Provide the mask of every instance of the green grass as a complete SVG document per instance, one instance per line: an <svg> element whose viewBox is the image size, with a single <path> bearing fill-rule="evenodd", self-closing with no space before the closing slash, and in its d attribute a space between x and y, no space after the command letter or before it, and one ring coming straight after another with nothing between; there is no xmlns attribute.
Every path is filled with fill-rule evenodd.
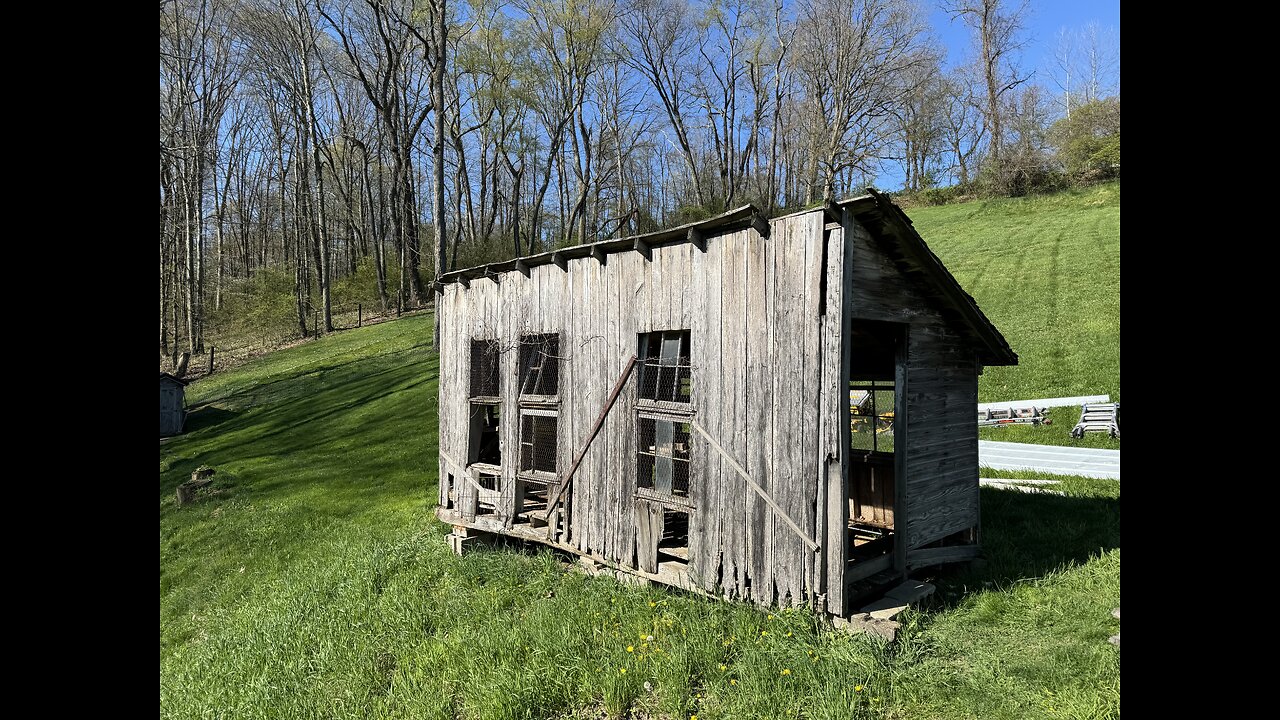
<svg viewBox="0 0 1280 720"><path fill-rule="evenodd" d="M548 551L480 550L460 559L447 550L444 527L434 520L437 360L429 351L430 317L421 315L311 341L195 383L188 390L189 432L160 445L160 699L163 718L597 718L603 715L658 718L1110 718L1119 716L1119 652L1105 641L1119 626L1107 613L1119 603L1119 485L1111 482L1067 479L1064 497L982 489L984 566L941 578L933 604L911 613L895 646L827 630L804 611L762 612L739 604L699 599L666 589L632 587L566 570ZM216 483L192 505L176 508L173 488L202 464L217 469Z"/></svg>
<svg viewBox="0 0 1280 720"><path fill-rule="evenodd" d="M1019 366L987 368L980 381L979 396L982 402L1103 394L1120 401L1120 323L1119 319L1120 253L1120 184L1114 183L1049 195L910 209L909 215L926 242L1004 335L1020 358Z"/></svg>

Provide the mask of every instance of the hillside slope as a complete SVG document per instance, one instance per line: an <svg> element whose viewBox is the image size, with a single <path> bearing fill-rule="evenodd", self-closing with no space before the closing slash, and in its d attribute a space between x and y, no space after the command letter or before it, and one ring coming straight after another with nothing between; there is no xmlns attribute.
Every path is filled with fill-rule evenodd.
<svg viewBox="0 0 1280 720"><path fill-rule="evenodd" d="M980 402L1104 394L1118 401L1120 393L1120 187L1119 183L1037 197L983 201L936 207L914 208L907 211L920 234L1008 340L1021 359L1017 367L987 369L980 381Z"/></svg>
<svg viewBox="0 0 1280 720"><path fill-rule="evenodd" d="M824 629L807 611L762 612L736 603L711 602L660 588L637 588L569 572L549 552L478 551L460 559L450 553L434 516L438 358L430 351L431 317L424 314L310 341L196 382L188 389L189 431L160 447L160 705L164 718L591 718L632 716L668 720L728 718L932 718L1119 717L1119 656L1105 639L1119 628L1108 612L1119 603L1119 484L1067 478L1060 496L982 489L984 566L937 579L939 591L927 607L904 616L905 625L894 647ZM968 266L982 304L1023 354L1024 365L1007 374L1029 398L1058 392L1050 371L1029 360L1027 339L1045 319L1019 321L1017 305L985 276L1009 270L985 238L1005 214L1034 221L1015 200L1011 205L959 206L910 213L947 264L963 269L965 253L991 255ZM217 469L214 486L189 507L176 507L173 488L203 464ZM1041 247L1075 257L1074 231L1088 211L1045 206L1064 238ZM1059 342L1067 364L1079 346ZM953 231L944 242L929 224ZM1045 267L1028 252L1021 265ZM966 212L979 230L966 230Z"/></svg>

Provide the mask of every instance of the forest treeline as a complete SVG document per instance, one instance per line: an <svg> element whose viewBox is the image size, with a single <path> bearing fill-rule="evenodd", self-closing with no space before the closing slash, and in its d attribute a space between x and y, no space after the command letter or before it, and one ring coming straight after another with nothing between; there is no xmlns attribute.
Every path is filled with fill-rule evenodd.
<svg viewBox="0 0 1280 720"><path fill-rule="evenodd" d="M371 313L425 306L439 272L563 246L646 232L753 202L770 215L854 193L888 173L927 202L958 194L1019 194L1057 184L1112 177L1119 173L1119 38L1094 26L1062 31L1051 68L1022 67L1027 6L1010 0L944 0L937 6L904 0L162 0L160 4L160 354L175 361L181 351L202 352L212 334L246 332L279 338L331 331L335 311L358 302ZM973 39L966 56L948 58L927 18L938 7Z"/></svg>

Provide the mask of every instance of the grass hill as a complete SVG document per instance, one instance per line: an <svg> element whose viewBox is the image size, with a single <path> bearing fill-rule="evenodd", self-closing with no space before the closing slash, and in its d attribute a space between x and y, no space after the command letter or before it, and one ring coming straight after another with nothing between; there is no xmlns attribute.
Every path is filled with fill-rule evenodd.
<svg viewBox="0 0 1280 720"><path fill-rule="evenodd" d="M1043 196L975 202L908 210L913 223L941 260L1005 336L1021 360L1017 367L986 369L980 383L980 402L1105 394L1120 400L1120 184L1113 183Z"/></svg>
<svg viewBox="0 0 1280 720"><path fill-rule="evenodd" d="M1119 603L1119 485L1108 481L1067 479L1063 497L982 490L984 566L941 578L933 604L908 615L895 646L824 630L806 611L760 612L744 605L700 600L661 588L635 588L570 572L549 552L481 551L460 559L449 552L434 518L437 358L430 352L431 316L422 314L305 343L200 381L188 388L189 432L160 445L160 690L162 717L311 718L597 718L603 715L657 718L1119 717L1119 657L1106 638L1118 629L1108 612ZM1111 380L1105 363L1075 361L1074 331L1052 334L1073 316L1064 309L1077 296L1064 286L1021 303L995 277L1034 267L1065 267L1069 248L1089 248L1075 228L1118 223L1118 185L1096 209L1091 191L1053 198L911 211L926 238L1023 355L1023 367L984 376L984 398L1030 397L1100 391L1091 380L1062 379L1028 360L1042 356L1059 368L1087 368L1118 394L1118 351ZM1061 224L1044 247L1060 258L1046 265L1034 253L1005 266L991 233L1036 222L1041 214ZM176 508L173 489L200 465L217 469L216 483L192 505ZM1016 316L1047 297L1059 298L1060 310L1023 322ZM1106 339L1105 322L1097 317L1078 326ZM953 228L944 244L935 228Z"/></svg>

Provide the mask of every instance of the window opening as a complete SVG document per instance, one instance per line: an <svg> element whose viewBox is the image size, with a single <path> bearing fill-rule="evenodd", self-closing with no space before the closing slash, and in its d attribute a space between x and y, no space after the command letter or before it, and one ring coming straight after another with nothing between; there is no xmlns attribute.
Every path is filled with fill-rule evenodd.
<svg viewBox="0 0 1280 720"><path fill-rule="evenodd" d="M558 396L559 344L558 334L538 334L521 336L519 356L520 372L520 389L521 395Z"/></svg>
<svg viewBox="0 0 1280 720"><path fill-rule="evenodd" d="M469 396L473 398L480 397L498 397L500 393L500 383L498 342L494 340L480 339L472 339L470 350L470 375Z"/></svg>
<svg viewBox="0 0 1280 720"><path fill-rule="evenodd" d="M638 397L643 400L689 403L691 398L690 330L673 330L640 334L637 361L640 366L640 377Z"/></svg>

